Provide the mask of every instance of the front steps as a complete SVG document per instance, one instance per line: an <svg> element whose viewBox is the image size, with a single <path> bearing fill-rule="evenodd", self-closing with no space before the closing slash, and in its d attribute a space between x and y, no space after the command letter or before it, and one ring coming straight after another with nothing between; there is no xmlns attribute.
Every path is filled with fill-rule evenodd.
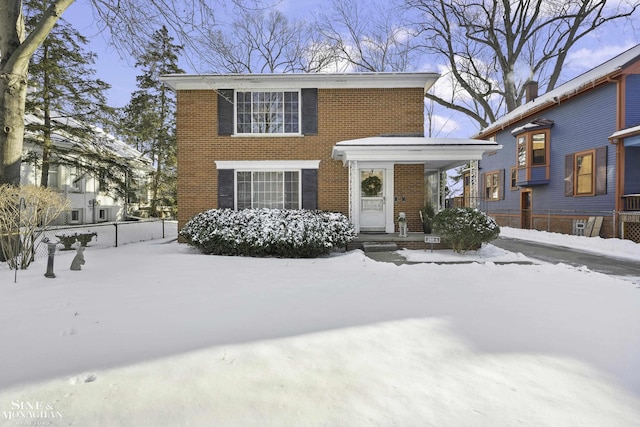
<svg viewBox="0 0 640 427"><path fill-rule="evenodd" d="M397 244L392 242L362 242L362 248L365 253L370 252L390 252L398 250Z"/></svg>

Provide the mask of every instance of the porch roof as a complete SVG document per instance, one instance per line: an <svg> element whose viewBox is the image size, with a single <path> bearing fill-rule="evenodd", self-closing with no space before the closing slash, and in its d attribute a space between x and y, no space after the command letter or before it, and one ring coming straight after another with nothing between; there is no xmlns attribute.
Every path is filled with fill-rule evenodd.
<svg viewBox="0 0 640 427"><path fill-rule="evenodd" d="M380 136L341 141L335 144L332 151L332 159L341 160L345 166L350 161L377 161L410 164L423 163L429 169L447 170L464 164L471 160L480 160L485 152L501 149L502 146L493 141L475 139L453 138L399 137L390 137Z"/></svg>
<svg viewBox="0 0 640 427"><path fill-rule="evenodd" d="M625 146L640 146L640 126L636 126L628 128L617 131L609 137L609 140L613 142L618 142L623 139L625 140L624 143Z"/></svg>

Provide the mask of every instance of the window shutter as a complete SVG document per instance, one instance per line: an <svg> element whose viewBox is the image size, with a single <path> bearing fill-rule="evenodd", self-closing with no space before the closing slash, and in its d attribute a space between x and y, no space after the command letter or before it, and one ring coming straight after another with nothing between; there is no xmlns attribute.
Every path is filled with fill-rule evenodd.
<svg viewBox="0 0 640 427"><path fill-rule="evenodd" d="M488 198L486 180L486 174L481 172L480 177L480 181L478 184L478 190L480 193L480 199L484 201L486 201Z"/></svg>
<svg viewBox="0 0 640 427"><path fill-rule="evenodd" d="M595 194L598 195L602 195L607 194L607 146L604 146L596 149L595 162L596 177Z"/></svg>
<svg viewBox="0 0 640 427"><path fill-rule="evenodd" d="M301 131L303 135L318 135L318 123L317 100L317 89L312 88L310 89L301 89L302 104L301 108L302 120L302 127Z"/></svg>
<svg viewBox="0 0 640 427"><path fill-rule="evenodd" d="M232 169L219 169L218 172L218 208L221 209L225 208L234 209L234 181L235 171Z"/></svg>
<svg viewBox="0 0 640 427"><path fill-rule="evenodd" d="M565 177L564 181L565 187L565 197L572 197L574 194L574 154L569 154L565 156Z"/></svg>
<svg viewBox="0 0 640 427"><path fill-rule="evenodd" d="M234 90L230 89L218 89L218 135L234 135Z"/></svg>
<svg viewBox="0 0 640 427"><path fill-rule="evenodd" d="M498 173L498 199L500 200L504 200L505 190L504 192L505 182L505 169L501 169Z"/></svg>
<svg viewBox="0 0 640 427"><path fill-rule="evenodd" d="M301 169L302 179L302 208L312 210L318 209L318 169Z"/></svg>

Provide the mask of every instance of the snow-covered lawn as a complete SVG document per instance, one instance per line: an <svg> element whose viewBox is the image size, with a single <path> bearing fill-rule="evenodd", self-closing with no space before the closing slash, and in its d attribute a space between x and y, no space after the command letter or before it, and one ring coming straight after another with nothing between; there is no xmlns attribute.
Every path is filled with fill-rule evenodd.
<svg viewBox="0 0 640 427"><path fill-rule="evenodd" d="M69 271L73 253L56 255L56 279L45 279L46 259L18 273L18 284L13 284L14 272L0 268L0 425L171 426L640 426L640 290L637 283L563 265L498 265L494 261L523 261L523 255L506 253L491 245L465 256L480 261L472 264L424 264L399 266L373 261L357 251L319 259L254 259L200 255L184 245L160 240L107 249L86 249L83 271ZM625 254L636 249L618 240ZM598 241L582 238L581 246Z"/></svg>

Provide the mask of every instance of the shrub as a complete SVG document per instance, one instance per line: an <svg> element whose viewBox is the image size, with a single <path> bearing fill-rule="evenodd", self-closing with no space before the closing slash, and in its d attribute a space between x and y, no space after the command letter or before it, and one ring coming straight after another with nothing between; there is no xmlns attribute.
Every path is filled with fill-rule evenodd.
<svg viewBox="0 0 640 427"><path fill-rule="evenodd" d="M458 253L473 249L478 249L484 243L488 242L497 238L500 232L499 227L493 219L477 209L469 208L448 208L441 211L435 215L433 224L434 230L438 234L451 245L454 251Z"/></svg>
<svg viewBox="0 0 640 427"><path fill-rule="evenodd" d="M47 230L49 225L62 213L70 208L70 202L66 197L50 189L36 186L30 186L16 187L4 184L0 186L0 260L5 260L11 269L26 269L34 259L34 255L42 241L42 237Z"/></svg>
<svg viewBox="0 0 640 427"><path fill-rule="evenodd" d="M262 257L269 256L289 258L309 258L327 254L336 248L342 247L355 238L355 232L353 226L345 216L339 213L306 210L248 209L237 211L229 209L213 209L196 215L183 227L179 234L190 244L206 254L223 255L236 255Z"/></svg>

